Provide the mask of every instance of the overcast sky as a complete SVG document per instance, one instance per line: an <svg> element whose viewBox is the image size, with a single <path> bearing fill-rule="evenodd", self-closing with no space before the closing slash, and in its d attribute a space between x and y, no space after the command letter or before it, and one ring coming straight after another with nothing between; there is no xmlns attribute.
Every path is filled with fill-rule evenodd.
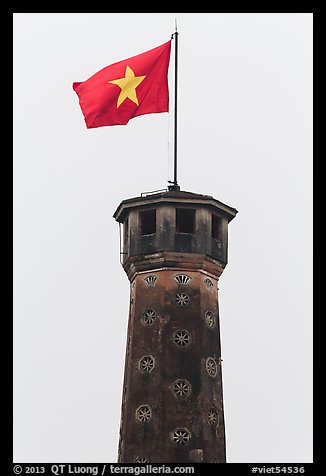
<svg viewBox="0 0 326 476"><path fill-rule="evenodd" d="M238 13L15 13L14 19L14 215L14 462L117 462L117 456L129 299L129 283L119 260L119 229L112 216L121 200L166 187L172 176L172 113L152 114L132 119L127 125L87 129L72 82L83 81L107 65L140 54L169 40L177 17L179 35L178 178L182 190L210 195L240 211L229 227L229 262L220 281L220 307L224 399L228 462L312 462L312 45L313 15L296 13L266 14Z"/></svg>

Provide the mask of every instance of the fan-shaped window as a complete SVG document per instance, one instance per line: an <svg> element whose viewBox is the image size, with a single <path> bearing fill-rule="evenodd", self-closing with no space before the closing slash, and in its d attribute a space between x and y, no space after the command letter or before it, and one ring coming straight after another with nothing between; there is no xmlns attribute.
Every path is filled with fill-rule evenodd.
<svg viewBox="0 0 326 476"><path fill-rule="evenodd" d="M192 279L188 276L184 274L181 274L174 277L175 281L179 284L187 285L191 280Z"/></svg>
<svg viewBox="0 0 326 476"><path fill-rule="evenodd" d="M212 280L208 278L205 278L204 281L205 286L210 290L212 290L213 286L214 285Z"/></svg>
<svg viewBox="0 0 326 476"><path fill-rule="evenodd" d="M148 276L144 279L144 280L147 286L150 287L155 287L155 284L158 278L156 278L158 277L154 275L150 275Z"/></svg>

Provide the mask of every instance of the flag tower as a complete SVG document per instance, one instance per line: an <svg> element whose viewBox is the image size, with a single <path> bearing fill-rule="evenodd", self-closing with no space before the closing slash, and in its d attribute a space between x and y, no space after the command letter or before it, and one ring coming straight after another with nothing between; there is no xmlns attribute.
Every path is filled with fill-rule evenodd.
<svg viewBox="0 0 326 476"><path fill-rule="evenodd" d="M218 287L219 279L227 263L228 224L235 216L237 211L210 196L183 191L169 191L123 200L114 214L114 218L123 225L122 242L122 264L130 282L130 304L121 415L120 437L118 462L123 463L222 463L226 461L222 385Z"/></svg>

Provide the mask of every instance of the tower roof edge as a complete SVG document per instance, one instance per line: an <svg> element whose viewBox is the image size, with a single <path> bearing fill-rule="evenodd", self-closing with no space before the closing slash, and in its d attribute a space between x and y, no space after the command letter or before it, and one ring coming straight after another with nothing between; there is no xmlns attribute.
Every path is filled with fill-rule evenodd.
<svg viewBox="0 0 326 476"><path fill-rule="evenodd" d="M227 217L229 222L235 217L238 212L235 208L231 207L209 195L200 194L186 191L165 191L157 193L153 193L123 200L117 208L113 215L116 221L123 222L128 209L142 207L140 208L156 205L160 203L165 203L191 205L198 205L214 207L223 212Z"/></svg>

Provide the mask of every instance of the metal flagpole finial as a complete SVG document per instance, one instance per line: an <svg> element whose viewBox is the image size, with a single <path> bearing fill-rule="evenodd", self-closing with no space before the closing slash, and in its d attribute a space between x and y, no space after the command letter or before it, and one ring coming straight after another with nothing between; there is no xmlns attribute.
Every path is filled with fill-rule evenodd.
<svg viewBox="0 0 326 476"><path fill-rule="evenodd" d="M177 26L177 19L176 17L174 18L175 28L174 33L171 34L171 39L174 39L175 36L178 35Z"/></svg>

